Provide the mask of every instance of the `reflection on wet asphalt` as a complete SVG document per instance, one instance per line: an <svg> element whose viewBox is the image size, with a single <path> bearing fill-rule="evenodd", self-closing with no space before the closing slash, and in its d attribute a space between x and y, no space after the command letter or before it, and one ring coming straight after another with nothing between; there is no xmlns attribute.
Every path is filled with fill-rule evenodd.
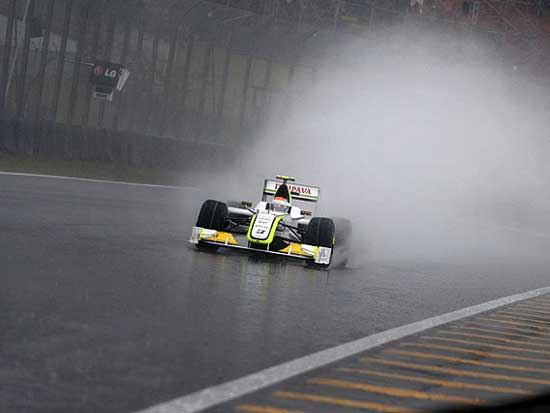
<svg viewBox="0 0 550 413"><path fill-rule="evenodd" d="M140 187L0 175L0 244L3 286L0 290L0 411L21 412L55 411L112 412L135 410L369 334L487 300L548 285L545 269L513 267L494 263L487 265L436 263L371 263L361 268L314 271L298 263L228 252L213 254L195 251L186 241L202 196L195 190Z"/></svg>

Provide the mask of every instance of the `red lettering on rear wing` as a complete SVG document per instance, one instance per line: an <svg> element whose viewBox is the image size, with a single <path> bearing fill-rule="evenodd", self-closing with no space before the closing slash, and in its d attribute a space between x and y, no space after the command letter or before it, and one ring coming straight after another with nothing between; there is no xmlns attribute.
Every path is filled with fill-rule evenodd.
<svg viewBox="0 0 550 413"><path fill-rule="evenodd" d="M306 201L313 202L318 202L319 198L320 188L318 187L302 184L292 182L288 182L287 185L291 193L293 199ZM266 201L265 197L274 195L282 182L275 180L266 179L264 182L263 196L261 200Z"/></svg>

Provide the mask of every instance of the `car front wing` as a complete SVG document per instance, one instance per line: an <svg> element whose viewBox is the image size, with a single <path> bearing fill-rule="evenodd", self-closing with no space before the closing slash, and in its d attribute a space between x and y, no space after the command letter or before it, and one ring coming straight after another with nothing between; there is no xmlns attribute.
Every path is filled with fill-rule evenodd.
<svg viewBox="0 0 550 413"><path fill-rule="evenodd" d="M299 259L310 260L318 264L323 264L327 265L331 262L332 248L311 245L292 242L282 250L269 250L269 245L264 249L256 249L251 247L251 243L241 234L213 230L194 226L193 226L191 237L189 241L194 244L203 243L221 246L222 247L253 251Z"/></svg>

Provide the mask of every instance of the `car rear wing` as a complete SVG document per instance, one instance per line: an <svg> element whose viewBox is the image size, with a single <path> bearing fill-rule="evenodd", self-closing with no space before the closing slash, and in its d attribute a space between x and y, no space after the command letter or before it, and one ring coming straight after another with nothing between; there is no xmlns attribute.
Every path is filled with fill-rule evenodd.
<svg viewBox="0 0 550 413"><path fill-rule="evenodd" d="M287 185L291 193L292 199L305 201L317 203L319 199L320 189L319 187L292 182L287 182ZM282 183L282 182L278 180L266 179L264 182L264 187L262 197L262 201L268 201L268 197L272 197L276 192L278 188Z"/></svg>

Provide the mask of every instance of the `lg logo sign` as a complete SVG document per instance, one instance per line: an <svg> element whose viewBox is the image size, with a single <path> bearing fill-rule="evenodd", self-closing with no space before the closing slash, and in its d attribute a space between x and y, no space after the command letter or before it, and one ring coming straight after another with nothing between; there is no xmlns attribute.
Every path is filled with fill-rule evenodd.
<svg viewBox="0 0 550 413"><path fill-rule="evenodd" d="M98 77L103 76L109 78L116 78L118 75L118 70L114 69L104 68L103 66L97 65L99 66L95 66L93 71L95 76Z"/></svg>
<svg viewBox="0 0 550 413"><path fill-rule="evenodd" d="M114 78L116 78L118 75L118 71L114 69L107 69L104 74L105 77Z"/></svg>
<svg viewBox="0 0 550 413"><path fill-rule="evenodd" d="M114 90L121 91L128 77L130 72L121 65L116 63L104 61L97 61L92 64L92 68L90 76L90 80L94 88L94 96L103 99L111 100L113 95Z"/></svg>

